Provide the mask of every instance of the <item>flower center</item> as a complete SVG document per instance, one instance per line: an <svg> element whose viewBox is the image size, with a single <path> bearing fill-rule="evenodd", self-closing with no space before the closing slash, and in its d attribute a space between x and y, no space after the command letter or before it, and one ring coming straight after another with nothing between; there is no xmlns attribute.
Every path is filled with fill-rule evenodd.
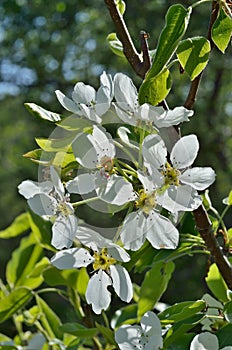
<svg viewBox="0 0 232 350"><path fill-rule="evenodd" d="M109 157L107 156L103 156L101 159L100 164L102 168L104 168L105 171L110 173L112 171L114 164L113 160Z"/></svg>
<svg viewBox="0 0 232 350"><path fill-rule="evenodd" d="M73 213L72 212L71 210L65 202L59 202L56 208L56 213L57 215L62 214L65 216L67 216Z"/></svg>
<svg viewBox="0 0 232 350"><path fill-rule="evenodd" d="M151 210L153 210L156 205L155 196L155 192L148 194L143 190L142 189L139 193L139 197L135 202L136 207L142 209L144 213L148 215Z"/></svg>
<svg viewBox="0 0 232 350"><path fill-rule="evenodd" d="M110 266L111 265L115 264L117 261L113 258L108 255L107 248L103 248L100 253L96 252L94 252L94 256L95 262L94 260L93 266L94 270L98 270L100 269L104 270L108 270Z"/></svg>
<svg viewBox="0 0 232 350"><path fill-rule="evenodd" d="M167 162L166 161L165 168L166 169L161 172L164 175L165 179L165 185L172 185L179 186L179 181L178 176L181 174L179 170L174 168Z"/></svg>

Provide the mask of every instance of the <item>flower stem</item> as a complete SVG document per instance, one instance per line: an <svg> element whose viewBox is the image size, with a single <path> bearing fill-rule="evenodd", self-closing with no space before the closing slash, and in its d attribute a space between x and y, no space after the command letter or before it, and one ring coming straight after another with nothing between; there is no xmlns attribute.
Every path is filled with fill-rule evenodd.
<svg viewBox="0 0 232 350"><path fill-rule="evenodd" d="M99 197L91 197L93 198L88 198L84 200L78 202L72 203L71 204L74 208L79 206L82 205L95 201L99 199Z"/></svg>

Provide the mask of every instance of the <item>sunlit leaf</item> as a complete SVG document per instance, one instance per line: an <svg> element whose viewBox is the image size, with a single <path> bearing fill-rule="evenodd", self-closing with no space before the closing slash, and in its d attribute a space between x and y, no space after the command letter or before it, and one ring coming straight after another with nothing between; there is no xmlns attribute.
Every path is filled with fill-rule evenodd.
<svg viewBox="0 0 232 350"><path fill-rule="evenodd" d="M18 236L27 231L30 227L28 215L27 213L22 213L13 221L11 225L4 230L1 230L0 233L0 238L6 239Z"/></svg>
<svg viewBox="0 0 232 350"><path fill-rule="evenodd" d="M232 31L232 22L231 18L229 18L223 10L221 7L218 17L214 23L212 30L212 39L213 41L220 51L224 53L231 39Z"/></svg>
<svg viewBox="0 0 232 350"><path fill-rule="evenodd" d="M148 103L155 106L156 105L160 102L165 99L169 92L171 88L172 81L170 71L166 68L164 68L160 73L152 78L148 79L145 79L141 86L140 85L139 94L139 100L140 104L147 103Z"/></svg>
<svg viewBox="0 0 232 350"><path fill-rule="evenodd" d="M219 271L216 264L215 263L210 266L210 267L206 280L208 287L217 299L218 299L223 302L228 302L227 292L226 294L226 292L228 288Z"/></svg>
<svg viewBox="0 0 232 350"><path fill-rule="evenodd" d="M196 301L189 301L177 303L169 307L159 314L159 318L166 321L170 323L177 322L190 317L203 310L206 306L206 302L203 300L200 300Z"/></svg>
<svg viewBox="0 0 232 350"><path fill-rule="evenodd" d="M117 37L116 33L111 33L107 36L107 40L110 47L114 54L115 54L121 57L125 58L125 56L123 52L123 47L121 42Z"/></svg>
<svg viewBox="0 0 232 350"><path fill-rule="evenodd" d="M61 116L58 114L47 110L41 107L34 103L26 103L24 104L29 111L30 112L35 115L43 119L47 120L51 122L56 122L61 120Z"/></svg>
<svg viewBox="0 0 232 350"><path fill-rule="evenodd" d="M20 287L15 289L6 296L0 299L0 323L4 322L28 303L31 299L33 295L31 290L28 288L22 287Z"/></svg>
<svg viewBox="0 0 232 350"><path fill-rule="evenodd" d="M196 37L190 38L185 40L180 43L177 49L177 56L182 67L187 73L192 81L195 77L199 75L206 66L208 62L209 58L210 50L211 50L209 41L203 37Z"/></svg>
<svg viewBox="0 0 232 350"><path fill-rule="evenodd" d="M162 295L166 289L175 267L174 263L171 261L167 263L162 261L154 264L153 266L146 274L140 289L140 295L138 303L138 318L148 311L154 308L154 306L159 300Z"/></svg>

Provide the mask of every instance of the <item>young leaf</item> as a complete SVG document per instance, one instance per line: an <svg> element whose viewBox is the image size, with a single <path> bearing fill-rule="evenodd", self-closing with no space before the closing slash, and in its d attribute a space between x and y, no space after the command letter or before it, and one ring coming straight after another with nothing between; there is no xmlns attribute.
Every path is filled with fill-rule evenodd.
<svg viewBox="0 0 232 350"><path fill-rule="evenodd" d="M144 81L140 87L139 92L139 104L148 103L155 106L156 105L160 102L165 99L169 92L171 88L172 81L170 71L166 68L164 68L161 73L157 75L150 79L145 79Z"/></svg>
<svg viewBox="0 0 232 350"><path fill-rule="evenodd" d="M140 290L140 297L138 303L138 317L140 317L150 310L154 308L154 306L158 301L166 289L175 267L174 263L171 261L167 263L161 261L154 264L152 268L146 274Z"/></svg>
<svg viewBox="0 0 232 350"><path fill-rule="evenodd" d="M22 213L13 221L11 225L4 230L0 231L0 238L5 239L6 239L18 236L22 234L27 231L30 227L28 215L28 213Z"/></svg>
<svg viewBox="0 0 232 350"><path fill-rule="evenodd" d="M181 302L169 307L159 314L159 316L160 320L164 320L169 322L170 323L177 322L188 318L194 315L203 310L206 306L206 302L203 300L199 300L197 301L191 301Z"/></svg>
<svg viewBox="0 0 232 350"><path fill-rule="evenodd" d="M58 114L47 110L39 106L34 103L26 103L24 104L29 111L30 112L36 116L37 116L43 119L47 120L51 122L57 122L61 120L61 116Z"/></svg>
<svg viewBox="0 0 232 350"><path fill-rule="evenodd" d="M48 305L44 300L37 295L36 296L36 301L38 306L40 310L41 315L40 319L41 323L48 334L51 338L55 338L62 339L62 332L60 328L61 324L61 322L59 318L56 314Z"/></svg>
<svg viewBox="0 0 232 350"><path fill-rule="evenodd" d="M216 264L215 263L210 266L210 268L208 274L206 278L206 282L209 288L216 298L223 302L228 302L227 294L226 292L228 288L221 275L218 269Z"/></svg>
<svg viewBox="0 0 232 350"><path fill-rule="evenodd" d="M229 18L223 10L221 7L218 17L214 23L212 30L212 39L215 44L222 53L224 53L230 41L232 33L232 22L231 18Z"/></svg>
<svg viewBox="0 0 232 350"><path fill-rule="evenodd" d="M167 13L166 18L166 25L162 31L160 36L156 53L152 66L148 73L147 72L146 81L154 77L160 73L168 62L174 53L176 49L188 26L189 21L191 12L191 7L185 9L181 4L175 4L170 7Z"/></svg>
<svg viewBox="0 0 232 350"><path fill-rule="evenodd" d="M185 40L180 43L177 49L177 56L182 67L190 77L191 81L192 80L201 73L207 64L209 59L210 49L210 44L208 40L203 37L196 37L190 38Z"/></svg>
<svg viewBox="0 0 232 350"><path fill-rule="evenodd" d="M107 40L111 50L112 50L113 53L121 57L125 58L123 51L123 47L121 42L117 37L116 33L111 33L107 36Z"/></svg>
<svg viewBox="0 0 232 350"><path fill-rule="evenodd" d="M5 321L9 318L28 303L32 297L33 296L31 291L29 288L21 287L20 287L15 289L11 292L5 297L1 298L0 307L0 323L4 322Z"/></svg>
<svg viewBox="0 0 232 350"><path fill-rule="evenodd" d="M69 151L68 150L76 135L72 134L68 136L63 138L57 139L53 139L37 138L35 139L40 148L45 151L48 152Z"/></svg>

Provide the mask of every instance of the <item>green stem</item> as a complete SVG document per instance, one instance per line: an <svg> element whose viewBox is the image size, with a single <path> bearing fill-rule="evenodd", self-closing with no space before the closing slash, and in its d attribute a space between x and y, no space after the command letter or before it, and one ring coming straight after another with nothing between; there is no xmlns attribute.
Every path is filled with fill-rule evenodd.
<svg viewBox="0 0 232 350"><path fill-rule="evenodd" d="M191 250L184 253L176 255L178 256L171 257L165 260L166 262L173 261L181 257L187 256L195 254L203 254L210 255L210 252L206 250Z"/></svg>
<svg viewBox="0 0 232 350"><path fill-rule="evenodd" d="M202 4L203 3L208 2L212 2L212 0L200 0L190 6L191 8L195 8L197 6Z"/></svg>
<svg viewBox="0 0 232 350"><path fill-rule="evenodd" d="M99 199L99 197L91 197L93 198L88 198L84 200L74 203L71 203L74 208L79 206L82 205L95 201Z"/></svg>

